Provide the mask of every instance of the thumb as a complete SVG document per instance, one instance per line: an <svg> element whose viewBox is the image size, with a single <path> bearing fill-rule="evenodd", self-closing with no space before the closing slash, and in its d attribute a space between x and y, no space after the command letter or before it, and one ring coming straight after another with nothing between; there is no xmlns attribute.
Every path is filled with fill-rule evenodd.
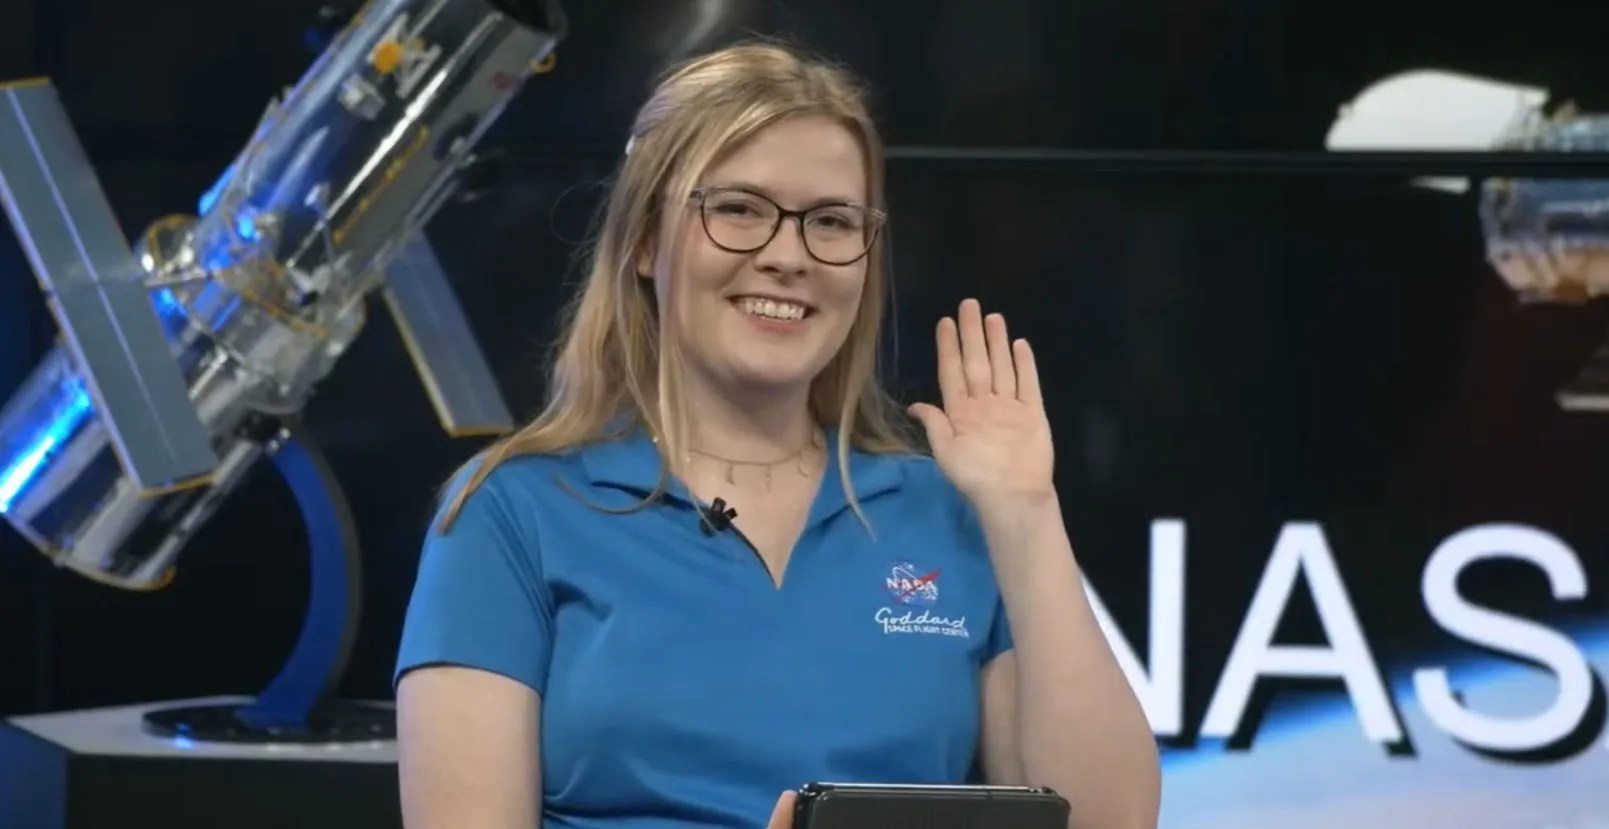
<svg viewBox="0 0 1609 829"><path fill-rule="evenodd" d="M953 428L946 414L939 408L930 404L918 402L908 407L907 412L922 425L927 434L930 444L939 445L953 435Z"/></svg>
<svg viewBox="0 0 1609 829"><path fill-rule="evenodd" d="M796 795L794 791L789 790L784 792L778 800L767 825L767 829L792 829Z"/></svg>

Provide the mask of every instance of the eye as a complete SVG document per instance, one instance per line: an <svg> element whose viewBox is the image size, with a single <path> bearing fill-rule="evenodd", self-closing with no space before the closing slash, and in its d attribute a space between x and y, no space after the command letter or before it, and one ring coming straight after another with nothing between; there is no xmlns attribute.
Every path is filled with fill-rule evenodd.
<svg viewBox="0 0 1609 829"><path fill-rule="evenodd" d="M810 218L811 225L824 230L839 231L850 231L858 229L863 226L865 220L854 211L842 208L833 208L813 213Z"/></svg>
<svg viewBox="0 0 1609 829"><path fill-rule="evenodd" d="M774 212L767 203L751 195L739 193L716 193L706 198L705 209L707 214L716 218L747 221L757 221L769 218Z"/></svg>

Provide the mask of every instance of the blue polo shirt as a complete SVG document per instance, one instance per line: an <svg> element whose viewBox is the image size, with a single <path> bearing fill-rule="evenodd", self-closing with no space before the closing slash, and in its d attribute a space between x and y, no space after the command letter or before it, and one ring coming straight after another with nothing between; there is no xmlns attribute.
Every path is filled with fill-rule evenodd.
<svg viewBox="0 0 1609 829"><path fill-rule="evenodd" d="M544 827L761 827L782 791L810 781L956 783L968 780L979 744L979 670L1011 644L1009 629L981 532L969 506L928 457L854 453L851 480L875 537L850 508L832 459L779 589L746 541L734 531L707 534L684 487L634 513L610 514L594 507L628 508L654 489L660 473L656 446L640 434L559 455L517 458L500 465L470 497L450 533L428 537L405 622L396 675L430 664L455 664L497 672L529 686L541 695Z"/></svg>

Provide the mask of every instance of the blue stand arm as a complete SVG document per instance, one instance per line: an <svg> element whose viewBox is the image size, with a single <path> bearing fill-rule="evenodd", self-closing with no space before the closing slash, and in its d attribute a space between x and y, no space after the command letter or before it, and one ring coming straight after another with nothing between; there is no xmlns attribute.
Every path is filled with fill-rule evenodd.
<svg viewBox="0 0 1609 829"><path fill-rule="evenodd" d="M362 564L355 522L333 469L299 423L292 423L272 460L291 489L306 527L311 555L309 602L300 638L278 674L257 699L237 712L242 721L257 728L304 728L318 707L332 694L346 667L360 625L362 601Z"/></svg>
<svg viewBox="0 0 1609 829"><path fill-rule="evenodd" d="M306 527L311 560L309 602L300 637L278 674L251 704L195 706L149 712L145 717L147 728L158 733L206 741L239 742L335 742L392 739L395 734L394 716L389 709L334 699L334 693L347 665L360 626L362 601L362 563L355 521L332 467L298 420L285 422L270 451L275 466L291 489Z"/></svg>

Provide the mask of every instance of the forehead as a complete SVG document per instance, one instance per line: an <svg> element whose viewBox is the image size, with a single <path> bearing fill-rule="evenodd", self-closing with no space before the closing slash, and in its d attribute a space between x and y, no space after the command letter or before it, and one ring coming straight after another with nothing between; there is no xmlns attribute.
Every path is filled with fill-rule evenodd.
<svg viewBox="0 0 1609 829"><path fill-rule="evenodd" d="M828 200L867 201L867 169L860 144L851 132L839 123L825 118L801 117L772 124L741 144L710 168L703 183L719 186L748 186L784 203L801 205Z"/></svg>

